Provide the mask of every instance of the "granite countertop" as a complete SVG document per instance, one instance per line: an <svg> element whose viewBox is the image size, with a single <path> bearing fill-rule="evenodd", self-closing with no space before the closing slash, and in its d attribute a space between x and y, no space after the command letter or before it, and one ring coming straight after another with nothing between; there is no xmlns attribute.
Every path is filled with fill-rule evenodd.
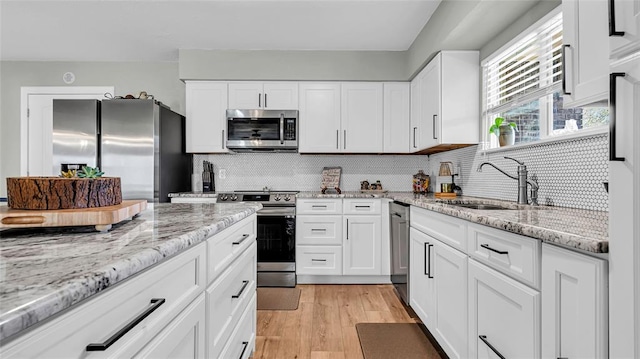
<svg viewBox="0 0 640 359"><path fill-rule="evenodd" d="M608 231L609 213L605 211L595 211L562 207L519 205L514 202L466 196L461 196L454 199L443 199L435 198L433 194L415 197L412 192L391 192L380 194L361 193L356 191L339 194L330 194L324 195L319 192L301 192L297 198L386 198L467 220L471 222L538 239L544 242L552 243L592 253L608 253L609 236ZM509 209L497 210L472 209L452 205L456 203L475 203L492 204L509 207Z"/></svg>
<svg viewBox="0 0 640 359"><path fill-rule="evenodd" d="M189 198L217 198L217 193L215 192L179 192L177 193L169 193L168 196L170 198L182 197Z"/></svg>
<svg viewBox="0 0 640 359"><path fill-rule="evenodd" d="M0 231L0 340L7 338L103 290L204 240L254 213L262 207L260 203L212 204L175 204L163 203L151 205L136 218L114 225L112 230L106 233L96 232L88 227L36 229L13 229Z"/></svg>

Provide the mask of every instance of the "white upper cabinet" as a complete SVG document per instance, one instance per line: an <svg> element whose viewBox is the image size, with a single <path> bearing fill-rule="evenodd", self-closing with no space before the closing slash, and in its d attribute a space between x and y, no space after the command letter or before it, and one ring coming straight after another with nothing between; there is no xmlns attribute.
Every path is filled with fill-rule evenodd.
<svg viewBox="0 0 640 359"><path fill-rule="evenodd" d="M433 153L463 145L477 144L479 137L480 111L479 101L480 97L480 86L479 82L480 74L479 53L475 51L444 51L437 54L434 58L413 80L411 86L411 114L410 143L412 152L424 151L426 153Z"/></svg>
<svg viewBox="0 0 640 359"><path fill-rule="evenodd" d="M620 57L638 50L640 50L640 0L616 0L614 1L609 1L609 33L610 57L615 58Z"/></svg>
<svg viewBox="0 0 640 359"><path fill-rule="evenodd" d="M562 4L563 16L563 57L564 72L563 87L563 104L565 108L578 106L608 99L608 75L609 61L606 49L608 47L607 0L563 0Z"/></svg>
<svg viewBox="0 0 640 359"><path fill-rule="evenodd" d="M299 144L299 152L315 153L329 153L342 152L341 148L342 142L340 134L341 119L340 94L340 83L299 83L300 97L299 130L300 141Z"/></svg>
<svg viewBox="0 0 640 359"><path fill-rule="evenodd" d="M398 82L396 83L383 83L383 90L384 92L383 97L384 101L383 112L383 153L409 153L411 144L410 113L410 84L407 82Z"/></svg>
<svg viewBox="0 0 640 359"><path fill-rule="evenodd" d="M231 82L229 85L229 96L228 109L263 109L286 110L298 110L298 83L294 82Z"/></svg>
<svg viewBox="0 0 640 359"><path fill-rule="evenodd" d="M342 151L352 153L379 153L383 151L383 87L382 83L357 83L343 83L341 86L341 119Z"/></svg>
<svg viewBox="0 0 640 359"><path fill-rule="evenodd" d="M225 143L226 116L227 102L227 83L221 82L210 82L186 81L186 152L191 153L221 153L228 152Z"/></svg>

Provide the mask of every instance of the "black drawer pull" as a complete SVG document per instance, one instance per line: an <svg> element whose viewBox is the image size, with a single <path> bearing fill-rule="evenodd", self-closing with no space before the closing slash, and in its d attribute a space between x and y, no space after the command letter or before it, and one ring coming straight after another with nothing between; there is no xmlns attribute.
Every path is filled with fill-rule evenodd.
<svg viewBox="0 0 640 359"><path fill-rule="evenodd" d="M493 248L490 247L489 244L482 244L480 245L483 249L484 248L499 254L508 254L508 251L503 251L497 250Z"/></svg>
<svg viewBox="0 0 640 359"><path fill-rule="evenodd" d="M479 335L479 338L495 353L498 357L502 359L506 359L495 347L488 342L485 335Z"/></svg>
<svg viewBox="0 0 640 359"><path fill-rule="evenodd" d="M250 236L250 234L243 234L242 238L239 240L232 243L232 245L238 245L240 244Z"/></svg>
<svg viewBox="0 0 640 359"><path fill-rule="evenodd" d="M249 283L249 281L245 280L243 281L243 285L238 293L234 295L232 295L232 299L235 299L240 297L248 285Z"/></svg>
<svg viewBox="0 0 640 359"><path fill-rule="evenodd" d="M371 206L367 205L356 205L355 208L371 208Z"/></svg>
<svg viewBox="0 0 640 359"><path fill-rule="evenodd" d="M248 346L249 342L245 342L247 341L243 342L242 341L243 349L239 357L239 359L242 359L246 350Z"/></svg>
<svg viewBox="0 0 640 359"><path fill-rule="evenodd" d="M104 351L112 345L129 331L157 309L166 302L164 298L155 298L150 301L151 306L147 308L144 312L139 315L130 322L123 328L119 330L109 338L105 341L101 343L91 343L86 346L86 351Z"/></svg>
<svg viewBox="0 0 640 359"><path fill-rule="evenodd" d="M609 128L609 161L625 161L625 157L621 157L617 156L616 151L616 110L617 96L616 83L616 79L620 77L625 77L627 73L611 73L609 76L610 91L609 98L609 105L610 109L609 114L610 119Z"/></svg>
<svg viewBox="0 0 640 359"><path fill-rule="evenodd" d="M609 14L609 36L624 36L626 32L622 31L617 31L616 29L615 14L615 4L614 0L609 0L609 8L608 6Z"/></svg>
<svg viewBox="0 0 640 359"><path fill-rule="evenodd" d="M326 232L327 230L323 228L312 228L311 231L317 231Z"/></svg>
<svg viewBox="0 0 640 359"><path fill-rule="evenodd" d="M311 259L312 262L325 262L328 260L324 259Z"/></svg>
<svg viewBox="0 0 640 359"><path fill-rule="evenodd" d="M312 208L327 208L327 206L325 205L312 205Z"/></svg>

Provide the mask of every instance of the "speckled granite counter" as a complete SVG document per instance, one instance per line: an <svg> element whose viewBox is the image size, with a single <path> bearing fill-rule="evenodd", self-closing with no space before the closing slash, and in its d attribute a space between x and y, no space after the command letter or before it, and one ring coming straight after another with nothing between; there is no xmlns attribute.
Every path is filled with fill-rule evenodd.
<svg viewBox="0 0 640 359"><path fill-rule="evenodd" d="M0 231L0 341L81 301L167 258L203 241L210 236L253 214L262 207L259 203L215 204L172 204L165 203L153 205L138 217L114 226L109 233L92 232L88 227L63 229L11 230Z"/></svg>
<svg viewBox="0 0 640 359"><path fill-rule="evenodd" d="M168 196L170 198L176 198L180 197L187 198L217 198L217 193L215 192L181 192L177 193L169 193Z"/></svg>
<svg viewBox="0 0 640 359"><path fill-rule="evenodd" d="M607 253L609 241L608 234L608 212L577 209L561 207L519 205L513 202L466 196L459 197L454 200L438 199L432 195L416 197L410 192L394 192L372 195L367 193L351 192L344 192L340 195L334 194L323 195L319 192L304 192L297 195L301 198L387 198L430 210L460 218L476 223L535 238L547 242L594 253ZM469 202L501 205L511 208L506 210L488 210L463 208L451 204Z"/></svg>

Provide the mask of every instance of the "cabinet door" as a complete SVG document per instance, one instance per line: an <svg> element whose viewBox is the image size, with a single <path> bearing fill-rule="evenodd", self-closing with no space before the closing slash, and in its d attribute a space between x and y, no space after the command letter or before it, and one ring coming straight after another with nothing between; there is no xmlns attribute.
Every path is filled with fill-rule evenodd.
<svg viewBox="0 0 640 359"><path fill-rule="evenodd" d="M421 115L419 123L420 128L419 135L419 142L422 149L428 148L436 145L440 143L440 126L439 122L441 119L441 104L440 100L441 96L441 56L439 53L425 68L420 78L420 101L422 102Z"/></svg>
<svg viewBox="0 0 640 359"><path fill-rule="evenodd" d="M228 84L229 90L229 94L228 109L259 109L264 107L263 87L263 83L254 83L248 82L232 83L234 82Z"/></svg>
<svg viewBox="0 0 640 359"><path fill-rule="evenodd" d="M540 358L540 293L469 258L468 304L469 308L469 358L498 358L498 353L506 358Z"/></svg>
<svg viewBox="0 0 640 359"><path fill-rule="evenodd" d="M381 275L381 219L379 215L377 216L347 215L343 217L344 240L343 245L344 254L343 259L344 268L343 275Z"/></svg>
<svg viewBox="0 0 640 359"><path fill-rule="evenodd" d="M420 94L420 82L418 76L411 81L410 88L410 130L409 134L410 138L410 152L416 152L420 150L419 143L419 138L418 134L420 129L421 107Z"/></svg>
<svg viewBox="0 0 640 359"><path fill-rule="evenodd" d="M410 249L409 272L409 297L411 307L422 321L428 327L432 327L435 322L435 300L434 296L435 284L432 273L433 267L431 261L434 244L432 238L414 228L410 228Z"/></svg>
<svg viewBox="0 0 640 359"><path fill-rule="evenodd" d="M160 333L140 352L134 356L136 358L205 358L205 294L201 293L199 297L192 303Z"/></svg>
<svg viewBox="0 0 640 359"><path fill-rule="evenodd" d="M343 151L353 153L371 153L382 152L383 148L383 137L382 133L383 127L383 88L382 83L343 83L341 89L341 99L342 147Z"/></svg>
<svg viewBox="0 0 640 359"><path fill-rule="evenodd" d="M298 82L269 82L263 84L263 108L267 109L282 110L298 110Z"/></svg>
<svg viewBox="0 0 640 359"><path fill-rule="evenodd" d="M435 326L428 327L449 358L465 358L467 354L467 324L468 320L467 311L467 255L439 241L433 239L433 275L436 310Z"/></svg>
<svg viewBox="0 0 640 359"><path fill-rule="evenodd" d="M438 141L439 144L471 144L478 143L480 136L480 95L479 90L481 86L480 81L481 76L479 55L479 51L443 51L441 55L440 101L441 109L440 116L436 125Z"/></svg>
<svg viewBox="0 0 640 359"><path fill-rule="evenodd" d="M225 131L226 127L227 89L227 84L216 82L186 82L186 152L193 153L219 153L229 152L225 145L226 139Z"/></svg>
<svg viewBox="0 0 640 359"><path fill-rule="evenodd" d="M605 261L576 253L543 243L542 250L542 356L546 358L608 358L608 307L607 303L608 295L607 267Z"/></svg>
<svg viewBox="0 0 640 359"><path fill-rule="evenodd" d="M299 152L304 153L328 153L341 152L342 144L341 136L340 117L341 113L340 106L340 84L336 83L300 83L299 88L300 97L299 130L300 139L299 146Z"/></svg>
<svg viewBox="0 0 640 359"><path fill-rule="evenodd" d="M384 107L383 122L383 153L409 153L411 144L410 113L410 95L409 88L410 84L407 82L400 82L396 83L384 83L383 88Z"/></svg>
<svg viewBox="0 0 640 359"><path fill-rule="evenodd" d="M609 12L610 16L609 20L611 23L611 14L615 16L615 34L610 35L609 39L610 49L610 58L620 57L626 54L636 51L640 48L640 0L615 0L608 3L610 7Z"/></svg>
<svg viewBox="0 0 640 359"><path fill-rule="evenodd" d="M564 0L562 4L563 10L563 46L565 71L563 103L565 108L586 104L607 99L608 83L608 73L609 61L607 51L603 51L608 45L607 0Z"/></svg>

